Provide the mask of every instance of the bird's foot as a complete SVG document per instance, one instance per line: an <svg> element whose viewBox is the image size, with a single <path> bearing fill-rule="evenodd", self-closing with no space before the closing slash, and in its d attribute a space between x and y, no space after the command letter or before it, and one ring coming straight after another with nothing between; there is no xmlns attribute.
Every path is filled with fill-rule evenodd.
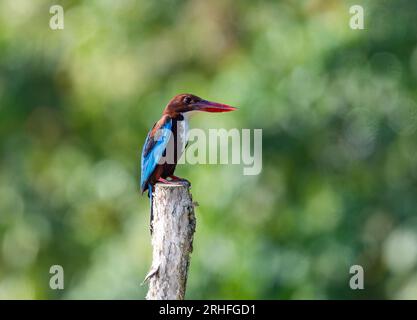
<svg viewBox="0 0 417 320"><path fill-rule="evenodd" d="M158 182L165 184L176 184L172 181L169 181L165 179L160 177L157 181Z"/></svg>
<svg viewBox="0 0 417 320"><path fill-rule="evenodd" d="M181 183L185 183L189 185L190 187L191 185L190 181L186 180L188 179L181 178L177 176L173 175L172 175L168 177L172 180L170 181L176 181Z"/></svg>

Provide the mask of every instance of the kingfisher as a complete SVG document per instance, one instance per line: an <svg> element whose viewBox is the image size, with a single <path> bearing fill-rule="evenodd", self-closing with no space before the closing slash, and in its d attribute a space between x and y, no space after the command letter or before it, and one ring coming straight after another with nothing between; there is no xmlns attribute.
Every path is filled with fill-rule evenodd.
<svg viewBox="0 0 417 320"><path fill-rule="evenodd" d="M191 115L197 112L229 112L238 109L229 105L206 100L192 94L178 94L170 100L164 110L161 118L154 125L147 135L142 151L141 164L141 179L140 184L142 195L147 189L150 200L151 211L150 220L151 234L152 230L153 211L152 208L152 194L155 183L171 184L179 181L189 183L186 179L180 178L174 175L177 163L185 149L187 145L188 132L189 128L189 119Z"/></svg>

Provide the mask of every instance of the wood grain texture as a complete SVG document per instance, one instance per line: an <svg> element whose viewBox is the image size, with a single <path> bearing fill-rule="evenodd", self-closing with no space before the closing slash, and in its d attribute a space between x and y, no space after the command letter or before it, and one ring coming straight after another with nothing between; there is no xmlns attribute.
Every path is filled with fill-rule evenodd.
<svg viewBox="0 0 417 320"><path fill-rule="evenodd" d="M154 212L152 242L153 250L153 260L151 269L145 279L149 281L149 288L146 299L151 300L180 300L184 299L191 253L193 249L193 238L196 225L196 221L194 213L194 206L188 184L179 183L170 185L164 184L156 184L153 200L153 208Z"/></svg>

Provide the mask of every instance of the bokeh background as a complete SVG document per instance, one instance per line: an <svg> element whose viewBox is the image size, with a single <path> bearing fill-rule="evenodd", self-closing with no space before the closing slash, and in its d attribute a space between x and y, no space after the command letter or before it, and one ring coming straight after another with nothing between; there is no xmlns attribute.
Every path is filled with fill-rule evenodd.
<svg viewBox="0 0 417 320"><path fill-rule="evenodd" d="M202 128L263 128L263 172L257 176L243 176L241 165L217 165L179 166L177 173L191 180L194 199L199 202L195 240L188 285L187 299L312 299L417 298L417 90L417 4L414 0L346 1L234 1L228 0L162 1L127 0L55 1L1 0L0 5L0 298L39 299L143 299L148 287L140 285L151 264L148 199L138 192L140 150L147 132L173 94L186 92L241 107L237 113L197 116L191 124ZM360 3L365 9L365 30L349 29L349 6ZM356 263L365 269L365 289L353 291L349 286L349 268ZM65 290L49 289L49 267L55 264L64 266ZM65 11L65 30L50 30L50 5L61 4Z"/></svg>

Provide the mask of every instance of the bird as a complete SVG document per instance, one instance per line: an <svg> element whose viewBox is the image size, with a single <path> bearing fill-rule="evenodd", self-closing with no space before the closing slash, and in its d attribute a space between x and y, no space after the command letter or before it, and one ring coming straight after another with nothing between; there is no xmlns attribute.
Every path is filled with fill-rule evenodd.
<svg viewBox="0 0 417 320"><path fill-rule="evenodd" d="M191 115L197 112L209 112L214 113L235 111L237 108L229 105L206 100L192 94L184 93L174 96L168 103L163 111L162 116L153 126L148 133L143 146L141 157L141 173L140 186L142 194L147 190L150 201L150 230L152 235L152 222L153 218L152 197L155 183L171 184L179 181L189 183L187 180L174 175L177 163L185 149L187 145L187 135L189 128L189 119Z"/></svg>

